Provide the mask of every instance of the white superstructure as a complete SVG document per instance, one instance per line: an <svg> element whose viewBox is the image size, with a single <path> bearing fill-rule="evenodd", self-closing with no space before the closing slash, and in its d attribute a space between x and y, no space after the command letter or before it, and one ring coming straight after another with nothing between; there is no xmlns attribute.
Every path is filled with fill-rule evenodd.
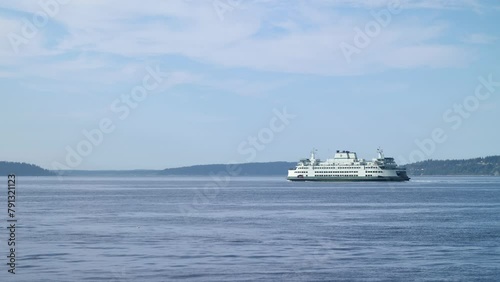
<svg viewBox="0 0 500 282"><path fill-rule="evenodd" d="M378 157L370 161L358 158L355 152L337 150L333 158L322 161L316 158L315 154L316 150L313 150L309 159L301 159L295 168L288 170L288 175L287 179L293 181L376 181L380 180L389 181L406 181L410 179L406 173L406 169L397 165L393 158L388 158L384 157L383 150L378 148Z"/></svg>

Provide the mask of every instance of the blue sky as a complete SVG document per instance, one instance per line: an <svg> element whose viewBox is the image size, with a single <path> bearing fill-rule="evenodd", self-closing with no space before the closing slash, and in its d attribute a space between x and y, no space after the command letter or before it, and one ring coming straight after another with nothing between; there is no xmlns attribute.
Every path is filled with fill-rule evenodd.
<svg viewBox="0 0 500 282"><path fill-rule="evenodd" d="M465 158L500 154L499 106L500 84L500 5L495 1L449 0L391 1L283 1L279 0L229 1L225 0L133 1L46 1L5 1L0 4L0 77L2 103L0 160L33 162L46 168L91 169L158 169L196 164L260 161L294 161L308 155L311 148L316 147L321 158L329 157L336 149L356 150L362 158L373 158L379 146L402 163L424 159ZM83 131L96 133L89 138Z"/></svg>

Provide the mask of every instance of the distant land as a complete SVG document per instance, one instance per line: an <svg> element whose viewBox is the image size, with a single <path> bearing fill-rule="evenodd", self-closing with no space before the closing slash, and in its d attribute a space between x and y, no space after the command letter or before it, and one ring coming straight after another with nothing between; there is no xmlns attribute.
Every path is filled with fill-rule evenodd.
<svg viewBox="0 0 500 282"><path fill-rule="evenodd" d="M32 164L16 162L12 162L0 161L0 175L14 174L18 176L52 176L56 174L51 171L42 168L36 165Z"/></svg>
<svg viewBox="0 0 500 282"><path fill-rule="evenodd" d="M406 165L408 175L418 176L421 175L489 175L500 176L500 156L488 156L490 157L456 160L427 160Z"/></svg>
<svg viewBox="0 0 500 282"><path fill-rule="evenodd" d="M221 172L231 170L239 172L237 175L242 176L280 176L287 172L288 168L294 167L296 163L294 162L268 162L266 163L250 163L230 165L224 164L197 165L184 167L172 168L161 170L76 170L54 171L55 173L59 173L65 176L209 176L213 174L217 174Z"/></svg>
<svg viewBox="0 0 500 282"><path fill-rule="evenodd" d="M409 176L440 175L473 175L500 176L500 156L490 156L490 157L459 160L428 160L405 165ZM242 169L239 175L248 176L286 176L288 168L294 168L297 162L269 162L267 163L250 163L234 165L237 169ZM200 165L176 168L167 169L160 171L160 175L175 175L180 176L199 175L207 176L205 175L216 174L227 169L227 165L218 164L212 165Z"/></svg>
<svg viewBox="0 0 500 282"><path fill-rule="evenodd" d="M225 164L199 165L167 169L160 171L160 175L176 175L180 176L187 175L208 175L215 174L226 171L231 172L239 172L238 175L245 176L271 176L286 175L289 168L295 167L296 162L267 162L263 163L255 163L233 164L229 165Z"/></svg>
<svg viewBox="0 0 500 282"><path fill-rule="evenodd" d="M63 176L158 176L161 170L146 170L139 169L135 170L70 170L54 171L55 174Z"/></svg>
<svg viewBox="0 0 500 282"><path fill-rule="evenodd" d="M58 174L66 176L207 176L226 171L236 171L238 176L281 176L285 177L289 168L295 167L296 162L273 162L253 163L235 164L231 165L221 164L197 165L159 170L80 170L51 171L32 164L13 162L0 162L0 175L5 175L13 173L22 176L52 176ZM488 156L490 157L456 160L428 160L405 165L409 176L443 175L473 175L500 176L500 156Z"/></svg>

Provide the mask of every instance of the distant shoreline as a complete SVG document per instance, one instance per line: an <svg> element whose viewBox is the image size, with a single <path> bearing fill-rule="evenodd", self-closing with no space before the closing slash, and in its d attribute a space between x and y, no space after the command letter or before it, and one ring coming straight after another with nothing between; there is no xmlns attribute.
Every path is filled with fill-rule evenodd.
<svg viewBox="0 0 500 282"><path fill-rule="evenodd" d="M0 162L0 174L6 175L13 173L20 176L56 176L60 175L65 176L214 176L218 177L231 176L286 176L289 168L295 167L296 162L291 162L280 161L276 162L245 163L241 164L220 164L198 165L189 166L159 170L136 169L130 170L62 170L60 171L48 170L32 164L13 162ZM403 165L407 168L408 176L500 176L500 156L489 156L489 157L458 160L429 160Z"/></svg>

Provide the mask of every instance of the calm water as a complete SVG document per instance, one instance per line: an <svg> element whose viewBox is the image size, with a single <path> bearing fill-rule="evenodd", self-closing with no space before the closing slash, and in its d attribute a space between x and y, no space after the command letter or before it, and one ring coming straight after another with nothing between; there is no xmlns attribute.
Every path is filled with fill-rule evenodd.
<svg viewBox="0 0 500 282"><path fill-rule="evenodd" d="M335 281L350 280L373 281L500 281L500 177L448 177L414 178L407 183L291 183L279 178L232 178L225 188L215 189L211 178L142 178L68 177L62 182L54 178L18 178L17 275L7 273L6 260L8 231L1 231L1 281ZM6 210L6 193L1 193L1 211ZM6 224L5 212L1 213L2 224Z"/></svg>

